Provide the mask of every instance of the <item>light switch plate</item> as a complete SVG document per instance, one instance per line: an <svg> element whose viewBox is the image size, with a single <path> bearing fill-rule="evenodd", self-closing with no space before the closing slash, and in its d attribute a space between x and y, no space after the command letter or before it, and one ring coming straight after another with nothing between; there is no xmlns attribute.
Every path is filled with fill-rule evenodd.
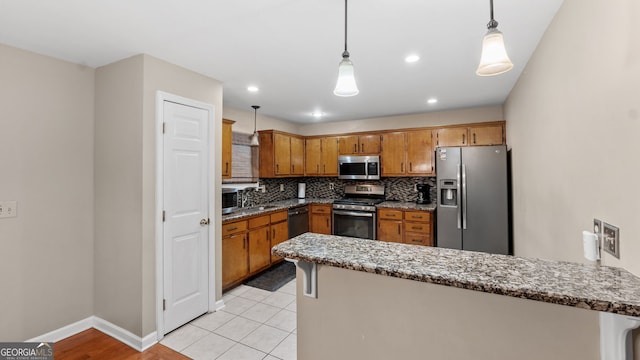
<svg viewBox="0 0 640 360"><path fill-rule="evenodd" d="M619 239L619 228L604 222L602 227L603 235L603 246L604 250L619 259L620 258Z"/></svg>
<svg viewBox="0 0 640 360"><path fill-rule="evenodd" d="M16 217L17 215L17 201L3 201L1 202L0 203L0 218L5 218Z"/></svg>
<svg viewBox="0 0 640 360"><path fill-rule="evenodd" d="M601 239L602 231L602 221L594 218L593 221L593 234L594 232L597 236L598 234L598 238Z"/></svg>

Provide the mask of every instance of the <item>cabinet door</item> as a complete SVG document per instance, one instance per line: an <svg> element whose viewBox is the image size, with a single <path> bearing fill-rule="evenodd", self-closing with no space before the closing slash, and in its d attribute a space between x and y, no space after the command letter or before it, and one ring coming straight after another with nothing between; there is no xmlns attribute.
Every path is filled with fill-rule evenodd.
<svg viewBox="0 0 640 360"><path fill-rule="evenodd" d="M223 120L222 131L222 178L230 178L232 175L231 170L232 172L232 126L233 122L227 120Z"/></svg>
<svg viewBox="0 0 640 360"><path fill-rule="evenodd" d="M433 160L434 154L434 150L432 140L432 130L422 130L420 131L415 131L407 132L407 164L408 162L407 174L414 175L429 175L434 173L434 164Z"/></svg>
<svg viewBox="0 0 640 360"><path fill-rule="evenodd" d="M338 138L334 137L328 137L326 138L322 138L321 142L322 156L321 171L320 169L321 174L326 175L338 175Z"/></svg>
<svg viewBox="0 0 640 360"><path fill-rule="evenodd" d="M359 153L359 145L358 136L346 136L340 137L339 142L339 155L353 155Z"/></svg>
<svg viewBox="0 0 640 360"><path fill-rule="evenodd" d="M247 232L241 232L224 237L222 241L222 287L224 288L244 278L249 273L248 255Z"/></svg>
<svg viewBox="0 0 640 360"><path fill-rule="evenodd" d="M323 157L321 144L323 139L315 138L317 139L307 139L305 142L305 171L306 175L317 175L321 174L321 169Z"/></svg>
<svg viewBox="0 0 640 360"><path fill-rule="evenodd" d="M470 145L501 145L504 143L503 128L500 124L496 126L492 126L474 127L469 128L470 138Z"/></svg>
<svg viewBox="0 0 640 360"><path fill-rule="evenodd" d="M276 223L271 225L271 247L275 246L278 244L288 240L288 222L286 221ZM271 261L272 263L278 260L282 259L282 257L276 256L271 253Z"/></svg>
<svg viewBox="0 0 640 360"><path fill-rule="evenodd" d="M406 137L404 132L399 132L395 133L387 133L382 135L381 154L381 175L385 176L404 175L406 166L406 156L405 139Z"/></svg>
<svg viewBox="0 0 640 360"><path fill-rule="evenodd" d="M329 235L332 233L331 224L331 216L322 214L311 214L310 218L311 220L310 228L310 232L314 233L325 234Z"/></svg>
<svg viewBox="0 0 640 360"><path fill-rule="evenodd" d="M378 240L390 242L396 242L403 243L403 236L402 221L380 219L378 222L378 232L377 234Z"/></svg>
<svg viewBox="0 0 640 360"><path fill-rule="evenodd" d="M270 226L265 226L260 228L254 229L249 231L249 272L253 273L262 269L270 265L271 256L270 255Z"/></svg>
<svg viewBox="0 0 640 360"><path fill-rule="evenodd" d="M286 135L278 134L274 134L274 145L275 149L274 153L275 163L275 175L289 175L291 166L291 154L290 137Z"/></svg>
<svg viewBox="0 0 640 360"><path fill-rule="evenodd" d="M304 141L302 138L294 137L290 137L290 148L291 170L291 175L304 175Z"/></svg>
<svg viewBox="0 0 640 360"><path fill-rule="evenodd" d="M359 138L359 153L364 155L369 154L376 155L380 153L380 135L360 135Z"/></svg>
<svg viewBox="0 0 640 360"><path fill-rule="evenodd" d="M469 141L468 140L468 129L463 127L456 128L445 128L436 130L437 134L437 147L454 146L467 146Z"/></svg>

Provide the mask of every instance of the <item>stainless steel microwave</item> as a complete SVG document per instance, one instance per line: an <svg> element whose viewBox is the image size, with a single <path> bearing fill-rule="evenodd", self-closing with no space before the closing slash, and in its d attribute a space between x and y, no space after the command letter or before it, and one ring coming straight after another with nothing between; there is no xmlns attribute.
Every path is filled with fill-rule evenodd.
<svg viewBox="0 0 640 360"><path fill-rule="evenodd" d="M238 198L238 190L234 188L222 188L222 214L228 214L232 212L237 208Z"/></svg>
<svg viewBox="0 0 640 360"><path fill-rule="evenodd" d="M338 163L339 179L366 180L376 180L380 179L380 161L379 156L338 156Z"/></svg>

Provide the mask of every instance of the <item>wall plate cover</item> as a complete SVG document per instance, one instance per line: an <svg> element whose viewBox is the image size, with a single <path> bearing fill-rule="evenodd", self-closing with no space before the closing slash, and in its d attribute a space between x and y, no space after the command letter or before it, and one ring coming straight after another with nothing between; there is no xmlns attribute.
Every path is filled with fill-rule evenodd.
<svg viewBox="0 0 640 360"><path fill-rule="evenodd" d="M604 250L619 259L620 258L619 239L619 228L604 222L602 227L603 237L603 244L602 246Z"/></svg>

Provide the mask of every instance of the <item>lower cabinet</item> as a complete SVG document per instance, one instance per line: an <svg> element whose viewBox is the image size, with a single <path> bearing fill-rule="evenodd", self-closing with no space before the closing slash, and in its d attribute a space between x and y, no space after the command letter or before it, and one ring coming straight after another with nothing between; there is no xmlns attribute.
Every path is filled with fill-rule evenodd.
<svg viewBox="0 0 640 360"><path fill-rule="evenodd" d="M287 211L280 211L274 213L252 217L245 220L223 223L222 228L222 288L225 290L237 284L251 276L267 268L281 258L271 256L271 248L277 244L288 239L288 232Z"/></svg>
<svg viewBox="0 0 640 360"><path fill-rule="evenodd" d="M332 235L332 221L331 217L332 211L332 204L310 204L310 218L309 231L313 233L325 234Z"/></svg>
<svg viewBox="0 0 640 360"><path fill-rule="evenodd" d="M418 245L433 246L433 212L417 210L404 210L384 208L378 209L378 240L391 242L395 242Z"/></svg>

